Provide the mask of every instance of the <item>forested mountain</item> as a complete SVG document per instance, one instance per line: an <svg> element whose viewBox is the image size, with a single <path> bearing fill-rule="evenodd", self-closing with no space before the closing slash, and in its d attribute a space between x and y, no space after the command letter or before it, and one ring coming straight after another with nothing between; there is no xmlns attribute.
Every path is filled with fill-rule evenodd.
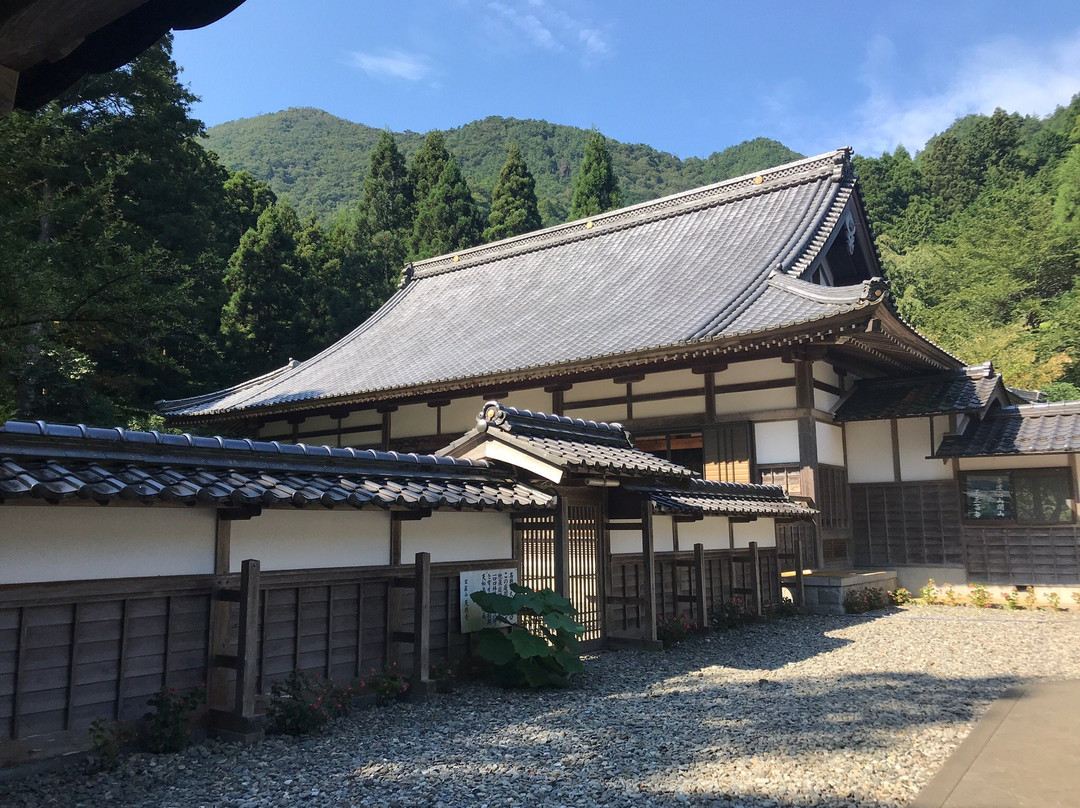
<svg viewBox="0 0 1080 808"><path fill-rule="evenodd" d="M998 110L991 116L975 115L959 119L914 157L902 148L874 159L856 157L855 162L880 253L902 314L936 342L967 361L992 360L1010 384L1047 391L1052 399L1080 398L1080 287L1076 283L1080 259L1080 101L1080 96L1044 120Z"/></svg>
<svg viewBox="0 0 1080 808"><path fill-rule="evenodd" d="M268 183L278 195L287 197L301 214L312 213L327 221L342 207L359 197L361 182L381 130L341 119L315 108L293 108L282 112L228 122L207 130L205 143L230 169L245 170ZM589 130L539 121L491 116L444 132L445 145L458 159L465 178L485 217L489 209L492 191L505 160L509 142L517 142L533 176L543 224L547 226L567 220L574 188L572 176L582 161ZM800 155L777 142L760 137L706 157L682 159L646 146L608 141L624 204L637 203L798 159ZM410 161L423 142L425 135L408 132L394 134L399 148Z"/></svg>

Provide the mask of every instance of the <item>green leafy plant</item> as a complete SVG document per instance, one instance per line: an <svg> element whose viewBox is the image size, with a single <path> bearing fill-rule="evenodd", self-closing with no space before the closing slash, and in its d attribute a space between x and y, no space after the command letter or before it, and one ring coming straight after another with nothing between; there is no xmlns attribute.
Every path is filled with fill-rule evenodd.
<svg viewBox="0 0 1080 808"><path fill-rule="evenodd" d="M473 592L471 597L484 612L496 615L509 631L489 627L479 632L476 649L480 656L492 664L497 682L505 686L556 687L567 686L572 675L582 673L584 668L579 655L579 639L586 629L573 618L578 614L569 600L549 589L538 591L516 584L511 584L512 597L488 592ZM509 619L513 615L520 617L516 622Z"/></svg>
<svg viewBox="0 0 1080 808"><path fill-rule="evenodd" d="M310 734L323 728L330 720L348 715L352 708L353 690L351 686L337 687L329 680L299 671L293 671L285 680L276 682L272 685L267 710L267 716L271 732L292 735Z"/></svg>
<svg viewBox="0 0 1080 808"><path fill-rule="evenodd" d="M949 583L944 583L944 600L946 605L951 606L956 606L959 602L958 596L953 586Z"/></svg>
<svg viewBox="0 0 1080 808"><path fill-rule="evenodd" d="M1029 586L1026 590L1024 596L1024 608L1031 610L1035 610L1037 607L1037 598L1034 586Z"/></svg>
<svg viewBox="0 0 1080 808"><path fill-rule="evenodd" d="M191 716L197 708L205 702L206 695L205 688L201 686L184 692L164 687L151 697L147 703L154 709L147 715L146 746L151 753L172 753L182 751L187 745L189 733L189 723Z"/></svg>
<svg viewBox="0 0 1080 808"><path fill-rule="evenodd" d="M785 597L778 603L766 605L766 615L771 619L778 619L797 616L799 613L799 609L792 599Z"/></svg>
<svg viewBox="0 0 1080 808"><path fill-rule="evenodd" d="M845 594L843 603L846 614L860 614L883 608L888 604L887 597L882 589L874 587L868 587L860 589L851 589Z"/></svg>
<svg viewBox="0 0 1080 808"><path fill-rule="evenodd" d="M458 671L452 662L448 659L444 659L436 662L431 666L430 673L430 677L436 684L436 691L442 693L448 693L453 691L455 681L458 675Z"/></svg>
<svg viewBox="0 0 1080 808"><path fill-rule="evenodd" d="M665 648L670 647L683 641L693 634L701 630L700 624L688 618L684 612L675 617L657 616L657 637L663 644Z"/></svg>
<svg viewBox="0 0 1080 808"><path fill-rule="evenodd" d="M376 696L376 703L383 706L407 692L409 688L408 679L399 673L396 664L392 664L381 671L372 670L370 676L360 685Z"/></svg>
<svg viewBox="0 0 1080 808"><path fill-rule="evenodd" d="M987 608L990 604L991 600L991 596L985 585L980 583L969 583L969 593L968 597L971 604L977 608Z"/></svg>
<svg viewBox="0 0 1080 808"><path fill-rule="evenodd" d="M736 596L726 603L715 603L709 611L710 623L713 628L718 630L735 628L752 620L754 616L752 608L744 599Z"/></svg>
<svg viewBox="0 0 1080 808"><path fill-rule="evenodd" d="M1019 594L1018 589L1014 586L1002 596L1005 602L1005 608L1008 610L1015 610L1019 609Z"/></svg>
<svg viewBox="0 0 1080 808"><path fill-rule="evenodd" d="M894 606L900 606L911 602L913 598L912 593L904 587L898 587L896 590L887 590L887 597L890 604Z"/></svg>
<svg viewBox="0 0 1080 808"><path fill-rule="evenodd" d="M1080 590L1076 590L1071 593L1071 597L1076 604L1080 606Z"/></svg>
<svg viewBox="0 0 1080 808"><path fill-rule="evenodd" d="M136 735L135 728L122 721L107 721L101 718L92 720L89 731L91 737L92 749L89 764L92 771L107 771L116 768L126 745L132 742Z"/></svg>
<svg viewBox="0 0 1080 808"><path fill-rule="evenodd" d="M920 588L920 596L924 604L933 605L939 603L939 591L933 578L929 578L927 584Z"/></svg>
<svg viewBox="0 0 1080 808"><path fill-rule="evenodd" d="M1061 599L1059 594L1055 592L1048 592L1045 597L1052 611L1056 613L1060 610Z"/></svg>

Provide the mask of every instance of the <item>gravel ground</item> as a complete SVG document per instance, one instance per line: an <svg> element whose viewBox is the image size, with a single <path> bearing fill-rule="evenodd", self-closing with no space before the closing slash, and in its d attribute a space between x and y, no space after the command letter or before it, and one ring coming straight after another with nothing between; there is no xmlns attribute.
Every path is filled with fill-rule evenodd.
<svg viewBox="0 0 1080 808"><path fill-rule="evenodd" d="M0 806L112 806L254 808L277 806L435 806L816 806L905 806L932 776L989 705L1006 687L1038 678L1080 678L1080 615L909 607L882 616L800 617L693 640L661 654L610 651L588 660L586 676L575 690L534 693L501 691L473 684L428 703L359 710L316 738L275 738L249 748L211 743L168 756L133 755L114 772L89 775L73 770L0 780Z"/></svg>

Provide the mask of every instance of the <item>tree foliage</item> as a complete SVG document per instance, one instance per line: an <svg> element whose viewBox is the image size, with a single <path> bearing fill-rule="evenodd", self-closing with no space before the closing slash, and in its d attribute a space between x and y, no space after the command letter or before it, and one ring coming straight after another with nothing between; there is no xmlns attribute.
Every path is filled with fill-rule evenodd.
<svg viewBox="0 0 1080 808"><path fill-rule="evenodd" d="M598 132L594 131L589 136L580 168L574 180L574 191L568 219L574 220L596 215L620 207L622 203L618 179L615 174L612 158L606 144L606 139Z"/></svg>
<svg viewBox="0 0 1080 808"><path fill-rule="evenodd" d="M540 228L542 224L535 192L535 181L525 162L519 144L512 142L508 150L508 155L492 194L491 211L488 217L488 224L482 235L484 241L489 242L527 233Z"/></svg>
<svg viewBox="0 0 1080 808"><path fill-rule="evenodd" d="M441 133L433 132L425 139L425 144L414 161L411 173L415 183L416 207L412 238L412 258L421 259L474 246L480 241L482 226L481 216L456 160L445 148Z"/></svg>

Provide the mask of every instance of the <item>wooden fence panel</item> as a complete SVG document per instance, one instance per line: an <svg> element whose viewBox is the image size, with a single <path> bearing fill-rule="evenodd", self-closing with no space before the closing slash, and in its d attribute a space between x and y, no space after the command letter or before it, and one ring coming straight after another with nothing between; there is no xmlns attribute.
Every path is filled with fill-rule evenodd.
<svg viewBox="0 0 1080 808"><path fill-rule="evenodd" d="M1080 529L1075 525L1050 526L1024 525L973 527L969 525L964 527L964 561L970 580L992 584L1019 585L1080 585Z"/></svg>
<svg viewBox="0 0 1080 808"><path fill-rule="evenodd" d="M951 481L904 483L856 484L850 485L855 566L863 567L891 565L961 565L964 559L960 503L955 483Z"/></svg>

